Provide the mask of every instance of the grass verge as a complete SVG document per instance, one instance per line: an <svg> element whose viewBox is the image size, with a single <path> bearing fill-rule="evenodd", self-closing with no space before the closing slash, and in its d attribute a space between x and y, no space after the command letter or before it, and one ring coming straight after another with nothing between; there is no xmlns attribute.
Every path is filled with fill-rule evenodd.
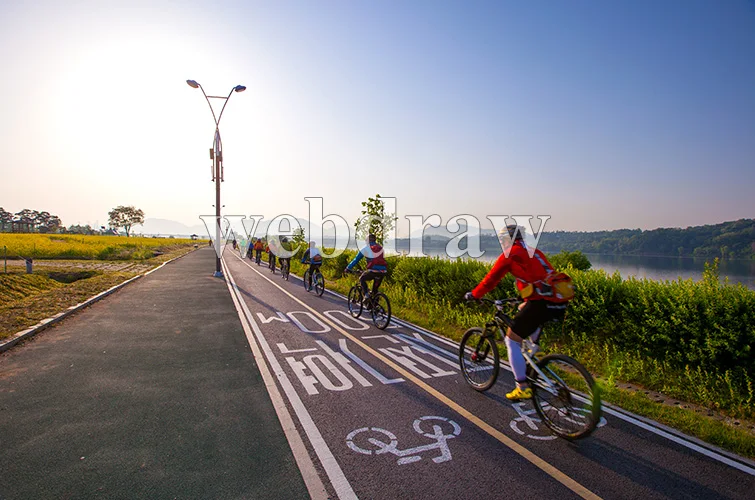
<svg viewBox="0 0 755 500"><path fill-rule="evenodd" d="M722 420L720 416L701 408L696 408L679 402L681 406L659 403L643 391L633 391L618 387L609 381L601 380L601 395L604 400L632 413L651 419L721 448L751 459L755 459L755 437L752 431L747 429L740 421L740 426L734 426Z"/></svg>

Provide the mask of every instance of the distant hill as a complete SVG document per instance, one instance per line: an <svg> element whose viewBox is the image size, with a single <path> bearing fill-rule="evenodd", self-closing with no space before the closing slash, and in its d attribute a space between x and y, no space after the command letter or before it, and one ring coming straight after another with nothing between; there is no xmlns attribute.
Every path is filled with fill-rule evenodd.
<svg viewBox="0 0 755 500"><path fill-rule="evenodd" d="M134 226L134 231L136 234L155 235L160 235L189 236L196 233L200 238L207 238L207 231L201 221L196 225L188 226L182 223L176 221L156 218L147 218L142 226Z"/></svg>
<svg viewBox="0 0 755 500"><path fill-rule="evenodd" d="M741 259L755 259L755 219L741 219L736 221L726 222L720 224L688 227L684 229L678 228L662 228L651 230L629 229L593 232L548 232L543 235L538 248L546 252L573 251L577 250L587 253L626 255L649 255Z"/></svg>
<svg viewBox="0 0 755 500"><path fill-rule="evenodd" d="M586 253L624 255L671 256L712 258L717 257L731 259L755 259L755 219L741 219L720 224L678 228L661 228L652 230L626 229L609 231L585 232L550 231L543 234L540 239L538 248L547 253L557 253L561 251L579 251ZM426 232L426 249L442 249L454 234L443 235L438 232ZM500 254L500 246L496 237L483 232L481 239L481 249ZM396 248L403 249L408 248L408 239L398 239Z"/></svg>

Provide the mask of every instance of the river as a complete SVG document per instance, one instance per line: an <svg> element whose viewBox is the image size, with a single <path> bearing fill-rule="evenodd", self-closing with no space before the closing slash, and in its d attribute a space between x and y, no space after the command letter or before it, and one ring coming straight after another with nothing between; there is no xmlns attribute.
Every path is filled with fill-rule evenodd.
<svg viewBox="0 0 755 500"><path fill-rule="evenodd" d="M678 278L699 280L702 276L706 259L671 257L625 256L617 255L586 254L592 265L593 269L602 269L610 273L618 271L624 279L630 276L655 280L677 280ZM719 275L722 282L727 276L730 283L740 283L755 291L755 261L749 260L724 260L719 262Z"/></svg>
<svg viewBox="0 0 755 500"><path fill-rule="evenodd" d="M591 254L586 254L592 265L592 269L601 269L611 274L618 271L624 280L629 277L644 278L659 281L686 279L701 280L706 259L676 257ZM728 277L730 283L740 283L755 291L755 261L745 260L725 260L719 262L719 277L722 282ZM494 261L498 256L490 252L486 252L479 260ZM441 250L431 250L427 252L432 256L446 256Z"/></svg>

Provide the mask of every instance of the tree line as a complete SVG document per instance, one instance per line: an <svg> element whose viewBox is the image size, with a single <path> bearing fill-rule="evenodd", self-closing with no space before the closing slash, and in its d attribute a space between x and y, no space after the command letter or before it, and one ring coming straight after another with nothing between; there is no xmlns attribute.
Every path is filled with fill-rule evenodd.
<svg viewBox="0 0 755 500"><path fill-rule="evenodd" d="M28 209L24 209L14 214L0 207L0 232L31 233L54 233L91 234L117 234L117 228L123 228L128 236L130 236L132 225L144 224L144 212L132 206L118 206L108 213L109 219L109 229L102 226L98 229L93 228L89 225L72 225L66 228L59 217L48 212Z"/></svg>
<svg viewBox="0 0 755 500"><path fill-rule="evenodd" d="M9 212L0 207L0 232L30 232L51 233L58 232L62 225L61 218L46 211L41 211L24 209L16 213Z"/></svg>
<svg viewBox="0 0 755 500"><path fill-rule="evenodd" d="M545 232L541 237L538 248L546 252L573 251L604 254L689 257L736 259L755 259L755 219L741 219L713 225L694 226L685 228L661 228L652 230L626 229L610 231L586 232L567 232L563 231Z"/></svg>

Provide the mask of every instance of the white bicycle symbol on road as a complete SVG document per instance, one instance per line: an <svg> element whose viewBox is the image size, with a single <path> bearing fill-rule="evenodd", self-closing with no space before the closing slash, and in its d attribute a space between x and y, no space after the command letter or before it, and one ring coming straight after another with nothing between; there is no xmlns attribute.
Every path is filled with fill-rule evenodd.
<svg viewBox="0 0 755 500"><path fill-rule="evenodd" d="M524 409L524 403L516 403L511 406L518 412L519 417L513 419L510 423L511 429L520 435L524 435L530 439L541 440L553 440L558 438L554 435L549 433L545 435L526 433L527 426L533 432L542 432L541 427L537 424L541 422L539 418L531 416L536 413L536 409ZM597 427L604 427L607 423L605 418L601 417ZM520 429L519 424L525 424L525 430ZM543 429L547 432L547 428Z"/></svg>
<svg viewBox="0 0 755 500"><path fill-rule="evenodd" d="M398 439L394 434L387 430L375 427L365 427L354 430L346 438L347 445L354 451L368 455L379 455L389 453L399 457L397 464L404 465L422 460L421 453L432 450L439 450L441 455L431 459L436 463L449 462L452 458L447 441L458 436L461 431L460 426L452 420L437 416L423 416L414 421L413 427L416 432L426 437L433 439L433 443L403 450L398 449ZM432 423L432 430L427 433L423 427L423 423L425 428L430 424L432 420L439 423ZM444 434L443 426L450 432ZM388 443L384 442L387 437ZM362 446L358 445L358 441Z"/></svg>

